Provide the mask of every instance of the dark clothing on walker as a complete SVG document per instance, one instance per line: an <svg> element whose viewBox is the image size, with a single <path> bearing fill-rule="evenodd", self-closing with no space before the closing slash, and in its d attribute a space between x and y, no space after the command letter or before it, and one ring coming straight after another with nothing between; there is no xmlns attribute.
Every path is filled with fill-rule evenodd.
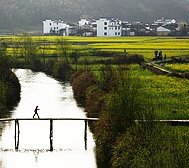
<svg viewBox="0 0 189 168"><path fill-rule="evenodd" d="M34 111L36 113L33 115L33 119L35 115L37 115L39 119L39 116L37 112L37 110L41 110L37 108L39 107L37 105Z"/></svg>

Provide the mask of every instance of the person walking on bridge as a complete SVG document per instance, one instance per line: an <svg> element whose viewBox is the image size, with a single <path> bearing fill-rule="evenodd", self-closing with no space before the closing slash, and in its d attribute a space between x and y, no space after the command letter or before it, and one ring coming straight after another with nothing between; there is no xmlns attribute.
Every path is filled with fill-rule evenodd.
<svg viewBox="0 0 189 168"><path fill-rule="evenodd" d="M37 112L37 110L41 110L37 108L39 107L37 105L34 111L36 113L33 115L33 119L35 115L37 115L39 119L39 116Z"/></svg>

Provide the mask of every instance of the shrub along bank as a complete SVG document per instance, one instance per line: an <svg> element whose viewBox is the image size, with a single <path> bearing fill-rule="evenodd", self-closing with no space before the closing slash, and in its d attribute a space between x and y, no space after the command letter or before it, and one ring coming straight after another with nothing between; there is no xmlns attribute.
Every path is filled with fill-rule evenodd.
<svg viewBox="0 0 189 168"><path fill-rule="evenodd" d="M11 106L18 102L20 98L20 90L21 90L19 81L15 74L12 71L10 67L11 67L11 63L7 56L5 55L4 48L3 46L0 46L0 118L6 116L6 110Z"/></svg>
<svg viewBox="0 0 189 168"><path fill-rule="evenodd" d="M95 78L91 72L82 71L78 72L73 78L73 89L75 96L85 98L85 105L89 117L99 117L99 123L91 125L93 130L96 143L96 154L98 167L103 168L109 167L114 168L137 167L188 167L189 163L187 146L189 146L189 131L183 127L173 127L165 124L150 122L157 118L154 114L152 105L145 95L140 92L141 84L139 78L132 73L132 70L128 70L124 71L118 68L117 70L112 70L111 67L106 67L99 73L98 78ZM134 122L135 119L145 120L148 122L140 123Z"/></svg>
<svg viewBox="0 0 189 168"><path fill-rule="evenodd" d="M48 61L45 65L44 63L42 67L44 68L41 70L47 74L51 75L56 78L61 80L65 81L70 79L70 74L72 73L72 69L70 65L65 62L56 61L50 60L52 61Z"/></svg>
<svg viewBox="0 0 189 168"><path fill-rule="evenodd" d="M68 64L64 61L60 61L56 59L50 59L45 62L41 61L40 59L36 59L35 62L28 64L26 62L17 60L14 61L13 66L14 68L18 68L31 69L33 71L37 71L35 72L41 71L58 79L65 81L70 79L70 75L72 72L73 71L70 65L71 64Z"/></svg>

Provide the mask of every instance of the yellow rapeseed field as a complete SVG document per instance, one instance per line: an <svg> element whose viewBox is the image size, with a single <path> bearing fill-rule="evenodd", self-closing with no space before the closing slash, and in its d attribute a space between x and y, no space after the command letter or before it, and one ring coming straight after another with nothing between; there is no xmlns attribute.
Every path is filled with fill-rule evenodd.
<svg viewBox="0 0 189 168"><path fill-rule="evenodd" d="M56 52L56 48L54 43L60 38L64 38L72 43L74 42L74 46L72 46L73 48L78 49L84 47L91 49L95 49L105 51L113 51L122 52L126 49L127 53L132 54L136 54L143 55L146 60L151 60L154 56L154 51L157 50L162 50L164 56L166 54L168 58L172 56L185 56L189 55L189 38L166 37L149 37L145 36L141 37L136 36L134 37L79 37L71 36L67 37L57 36L33 36L32 39L37 42L50 42L48 48L49 53L53 53ZM5 40L5 41L9 40L18 41L23 36L2 36L0 38Z"/></svg>

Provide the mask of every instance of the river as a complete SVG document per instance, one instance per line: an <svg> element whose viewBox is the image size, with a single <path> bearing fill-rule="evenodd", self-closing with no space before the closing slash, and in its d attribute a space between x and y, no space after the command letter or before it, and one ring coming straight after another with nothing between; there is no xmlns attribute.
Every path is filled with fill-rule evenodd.
<svg viewBox="0 0 189 168"><path fill-rule="evenodd" d="M97 168L96 163L94 150L95 144L92 134L88 128L87 135L87 150L85 150L84 137L84 121L53 121L53 146L54 150L50 152L50 142L49 138L50 130L50 122L41 120L31 121L19 121L20 132L19 149L15 150L14 136L15 122L9 122L1 123L0 128L0 168L50 168L54 167L55 168ZM61 82L54 79L41 72L32 72L31 70L19 69L18 70L14 70L21 84L21 99L19 103L11 112L11 118L30 118L33 116L35 107L38 105L40 110L38 111L40 118L72 118L85 118L84 108L78 107L74 99L71 85L68 83Z"/></svg>

